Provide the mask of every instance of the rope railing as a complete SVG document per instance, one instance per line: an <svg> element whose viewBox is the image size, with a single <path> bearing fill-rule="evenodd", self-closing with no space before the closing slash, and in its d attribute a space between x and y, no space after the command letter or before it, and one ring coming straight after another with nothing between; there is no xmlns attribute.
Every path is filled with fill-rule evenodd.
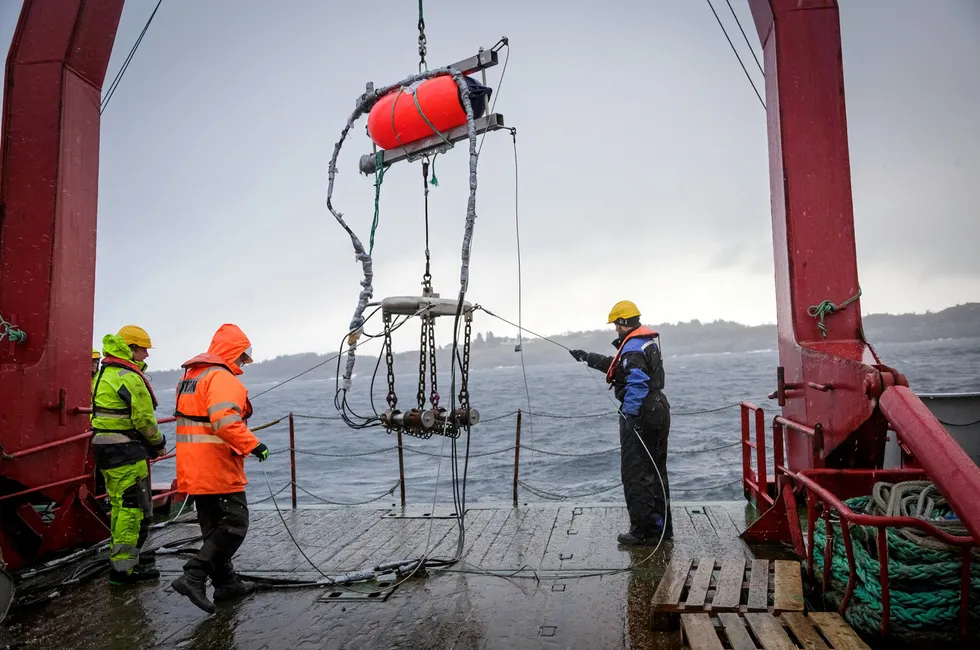
<svg viewBox="0 0 980 650"><path fill-rule="evenodd" d="M357 458L383 454L390 452L409 453L429 457L450 459L455 456L401 443L364 451L340 452L328 452L295 447L295 419L322 420L342 419L338 416L301 413L289 413L266 423L251 428L255 432L288 422L290 445L269 451L273 455L290 452L291 481L276 492L250 503L262 504L290 489L293 509L297 507L297 491L325 504L342 507L364 505L380 501L401 487L401 503L405 506L405 487L403 467L400 462L401 475L392 487L378 496L355 502L339 502L317 495L297 483L295 454L326 458ZM557 501L581 499L611 491L622 486L621 481L592 491L575 494L564 494L538 486L531 485L519 478L518 470L520 450L558 458L586 458L603 456L620 452L620 446L585 452L561 451L520 443L521 416L526 415L564 420L587 419L618 415L617 411L583 414L560 414L544 412L530 412L519 409L481 420L487 422L517 416L515 444L484 451L471 451L469 458L487 457L507 453L514 453L514 504L518 501L517 495L519 487L541 498ZM713 453L740 446L741 440L714 447L668 450L668 456ZM672 412L672 415L694 415L722 411L742 404L739 402L701 410ZM672 492L706 492L738 484L740 479L722 485L685 489L674 488ZM161 498L177 493L172 490L157 497ZM172 451L159 460L175 457Z"/></svg>
<svg viewBox="0 0 980 650"><path fill-rule="evenodd" d="M319 457L338 458L346 458L361 457L397 451L398 445L391 446L363 452L335 453L321 452L298 448L293 449L294 453ZM595 457L619 452L621 447L613 447L593 452L560 452L521 444L520 449L557 457ZM703 453L709 453L739 446L742 441L737 441L732 443L715 447L703 449L685 449L668 451L668 455L693 455ZM452 458L452 454L440 454L403 444L402 449L411 453L438 458ZM475 458L489 456L514 451L516 446L513 445L484 452L470 453L470 458ZM290 451L289 446L270 451L274 454Z"/></svg>
<svg viewBox="0 0 980 650"><path fill-rule="evenodd" d="M551 419L570 420L619 416L619 410L612 410L593 413L569 414L563 414L539 411L530 411L526 409L518 409L488 417L481 417L481 424L505 419L516 416L519 412L527 416ZM740 400L713 407L689 410L671 410L671 417L689 417L719 412L730 409L736 408L745 400ZM342 420L341 416L299 413L292 413L295 418L315 420ZM767 412L777 412L770 409Z"/></svg>

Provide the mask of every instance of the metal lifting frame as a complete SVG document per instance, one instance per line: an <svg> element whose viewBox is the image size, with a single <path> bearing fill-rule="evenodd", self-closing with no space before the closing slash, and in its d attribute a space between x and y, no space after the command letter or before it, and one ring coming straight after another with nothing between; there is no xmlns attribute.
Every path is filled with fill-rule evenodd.
<svg viewBox="0 0 980 650"><path fill-rule="evenodd" d="M468 125L464 124L447 131L436 133L423 139L382 152L382 166L386 168L391 165L406 160L414 160L424 155L438 152L441 148L467 139L469 135ZM455 70L465 76L498 65L498 52L492 49L482 51L476 55L441 68L434 69L433 73L442 70L448 72ZM485 115L475 120L475 130L478 135L507 128L502 114L494 113ZM377 161L375 154L366 154L361 156L359 163L360 172L367 175L377 172ZM370 82L366 85L366 94L374 93L374 84Z"/></svg>
<svg viewBox="0 0 980 650"><path fill-rule="evenodd" d="M469 352L473 307L469 302L442 298L437 294L426 296L400 296L384 298L380 303L385 325L385 343L388 355L389 409L381 414L381 422L390 431L397 431L399 438L403 432L414 437L429 438L435 433L455 438L459 436L461 429L479 424L480 414L478 410L469 406L468 399L460 401L460 406L451 412L439 406L439 398L435 388L435 340L431 330L437 317L460 316L466 324L463 345L463 381L467 383ZM394 391L393 360L390 353L391 315L420 316L423 326L420 366L419 407L403 411L397 410L397 398ZM430 398L431 408L423 409L422 384L424 380L424 367L426 354L431 354L431 367L433 392Z"/></svg>

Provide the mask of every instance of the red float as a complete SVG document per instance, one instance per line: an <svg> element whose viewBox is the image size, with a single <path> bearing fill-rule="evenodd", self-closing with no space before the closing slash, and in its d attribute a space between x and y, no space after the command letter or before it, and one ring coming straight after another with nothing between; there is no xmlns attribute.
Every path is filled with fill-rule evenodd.
<svg viewBox="0 0 980 650"><path fill-rule="evenodd" d="M407 87L403 87L384 96L377 102L369 114L367 124L369 136L378 147L384 150L393 149L433 135L434 129L443 132L466 124L466 114L460 98L459 87L450 75L441 75ZM468 78L464 78L470 88L470 94L475 118L483 114L484 97L489 95L489 89Z"/></svg>

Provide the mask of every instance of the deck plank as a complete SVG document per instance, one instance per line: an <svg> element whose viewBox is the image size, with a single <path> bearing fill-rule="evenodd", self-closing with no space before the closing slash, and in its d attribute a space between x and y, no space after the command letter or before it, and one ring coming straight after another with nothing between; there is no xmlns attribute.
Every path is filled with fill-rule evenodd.
<svg viewBox="0 0 980 650"><path fill-rule="evenodd" d="M663 609L667 611L676 611L692 564L694 559L687 557L675 558L665 571L654 596L653 603L655 609Z"/></svg>
<svg viewBox="0 0 980 650"><path fill-rule="evenodd" d="M863 642L857 634L840 616L837 612L811 612L810 617L814 623L833 645L836 650L870 650L868 645Z"/></svg>
<svg viewBox="0 0 980 650"><path fill-rule="evenodd" d="M30 630L29 647L69 647L92 650L108 647L236 647L242 650L269 650L288 640L291 648L458 648L523 647L545 648L585 647L597 650L647 650L678 647L678 630L659 632L651 627L651 607L657 591L672 589L671 573L684 558L711 556L721 559L720 572L709 579L704 605L724 599L726 578L742 596L746 563L730 565L729 558L752 557L724 516L737 523L747 508L741 503L721 506L674 505L675 537L655 552L652 547L628 547L617 544L616 535L628 529L628 514L621 505L536 504L532 507L477 505L467 512L464 561L448 570L432 569L401 584L385 602L317 601L318 589L261 590L240 602L223 605L210 618L172 590L169 582L181 572L186 556L164 555L157 560L164 577L158 583L134 587L118 598L100 578L74 588L70 599L61 599L44 609L11 611L19 630ZM246 540L233 561L242 572L306 580L320 577L301 555L296 543L327 573L373 566L383 561L431 554L449 558L456 554L458 524L455 520L382 517L388 508L281 508L295 544L273 508L250 508L251 523ZM181 524L154 531L149 544L197 535L199 526ZM541 570L538 580L481 574L479 568L515 569L523 564ZM736 614L717 638L738 638L734 620L755 649L744 622ZM565 578L563 572L602 568L601 576ZM695 575L689 559L677 578L692 583Z"/></svg>
<svg viewBox="0 0 980 650"><path fill-rule="evenodd" d="M789 611L800 612L804 611L802 588L802 577L800 563L795 561L774 560L775 572L773 613L777 614Z"/></svg>
<svg viewBox="0 0 980 650"><path fill-rule="evenodd" d="M722 566L720 576L718 580L716 590L712 604L712 611L736 611L740 604L745 573L746 561L741 557L728 557L721 560Z"/></svg>
<svg viewBox="0 0 980 650"><path fill-rule="evenodd" d="M764 650L797 650L796 646L789 637L778 620L767 612L765 613L748 613L743 616L758 639Z"/></svg>
<svg viewBox="0 0 980 650"><path fill-rule="evenodd" d="M717 505L705 506L704 509L715 528L718 538L729 543L724 549L726 555L741 555L744 559L748 554L748 548L741 539L742 531L736 526L728 509Z"/></svg>
<svg viewBox="0 0 980 650"><path fill-rule="evenodd" d="M736 613L721 613L717 616L724 627L725 633L733 650L757 650L756 644L746 628L744 619Z"/></svg>
<svg viewBox="0 0 980 650"><path fill-rule="evenodd" d="M769 567L769 561L764 559L753 559L751 565L749 593L747 606L749 611L766 611L768 607Z"/></svg>
<svg viewBox="0 0 980 650"><path fill-rule="evenodd" d="M703 613L695 614L681 614L681 621L683 632L692 650L724 650L708 614Z"/></svg>
<svg viewBox="0 0 980 650"><path fill-rule="evenodd" d="M686 508L694 527L705 550L704 555L720 556L724 554L726 548L730 548L730 544L720 539L718 532L710 518L708 516L705 507L699 506L691 506Z"/></svg>
<svg viewBox="0 0 980 650"><path fill-rule="evenodd" d="M800 612L789 612L782 614L781 618L790 627L800 644L807 650L829 650L829 647L811 623L809 618Z"/></svg>
<svg viewBox="0 0 980 650"><path fill-rule="evenodd" d="M698 561L698 566L695 572L687 598L684 604L685 609L692 608L703 608L705 604L708 590L711 580L715 563L715 558L702 556Z"/></svg>

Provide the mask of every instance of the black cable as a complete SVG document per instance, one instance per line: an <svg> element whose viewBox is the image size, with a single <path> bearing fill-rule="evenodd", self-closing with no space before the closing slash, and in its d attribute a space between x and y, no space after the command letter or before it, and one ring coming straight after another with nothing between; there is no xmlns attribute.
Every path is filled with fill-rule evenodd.
<svg viewBox="0 0 980 650"><path fill-rule="evenodd" d="M158 0L156 5L124 62L121 67L106 93L105 97L102 101L100 107L100 115L103 113L119 85L129 65L140 45L149 27L162 3L162 0Z"/></svg>
<svg viewBox="0 0 980 650"><path fill-rule="evenodd" d="M724 35L744 72L756 95L764 109L767 107L748 71L730 38L726 29L721 21L710 0L706 0L706 1L715 17L724 34Z"/></svg>
<svg viewBox="0 0 980 650"><path fill-rule="evenodd" d="M763 68L741 24L739 19L732 6L730 0L726 0L731 13L737 24L745 42L751 53L755 61L760 72L765 76Z"/></svg>
<svg viewBox="0 0 980 650"><path fill-rule="evenodd" d="M492 312L484 307L478 305L473 309L479 309L489 315L526 333L530 334L553 344L566 350L572 350L569 347L543 335L538 334L518 324L508 320Z"/></svg>

